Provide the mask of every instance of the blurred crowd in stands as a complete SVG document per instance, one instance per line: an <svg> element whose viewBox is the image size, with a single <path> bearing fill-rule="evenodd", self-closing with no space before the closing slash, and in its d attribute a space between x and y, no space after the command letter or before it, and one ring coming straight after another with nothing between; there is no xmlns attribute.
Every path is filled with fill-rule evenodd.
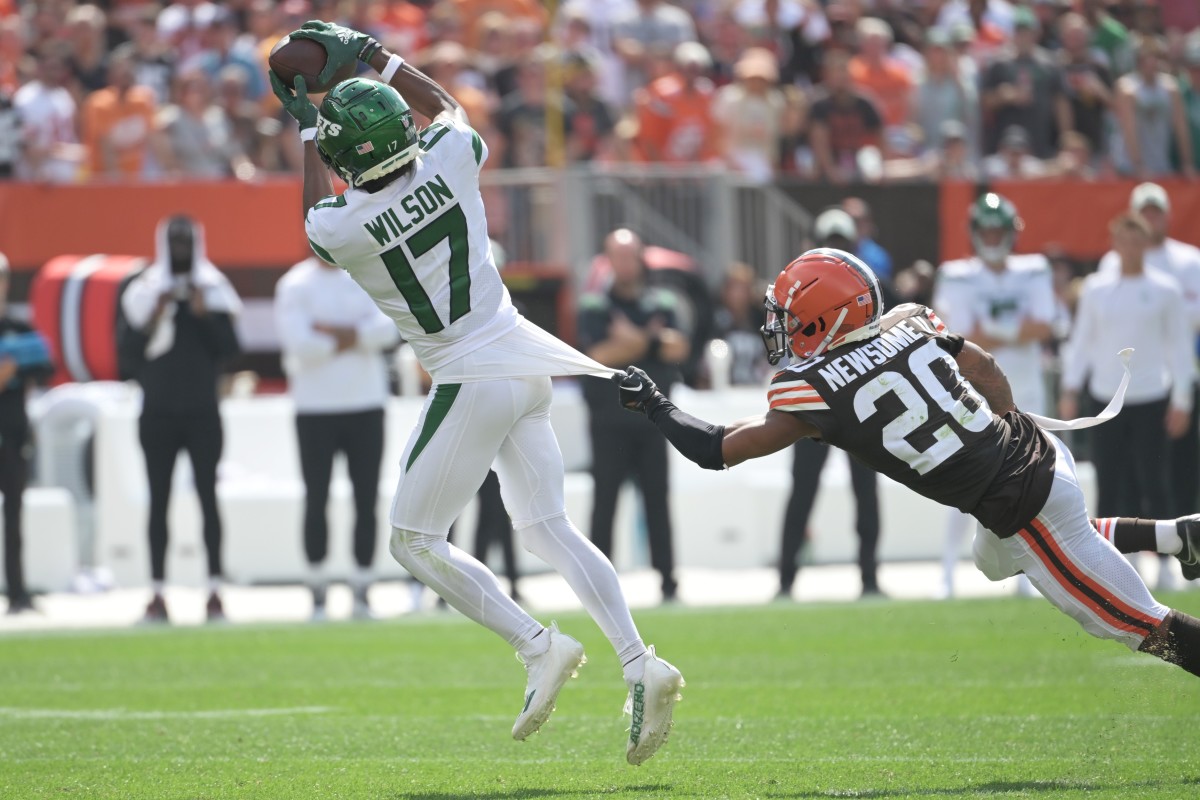
<svg viewBox="0 0 1200 800"><path fill-rule="evenodd" d="M0 0L0 177L59 182L230 177L247 180L266 174L297 172L300 152L292 124L267 88L265 60L278 39L310 18L332 20L368 32L450 88L489 143L492 167L533 167L588 162L719 163L762 182L781 174L837 183L966 178L1067 178L1193 176L1200 159L1200 5L1193 0L566 0L252 0L155 2L151 0Z"/></svg>

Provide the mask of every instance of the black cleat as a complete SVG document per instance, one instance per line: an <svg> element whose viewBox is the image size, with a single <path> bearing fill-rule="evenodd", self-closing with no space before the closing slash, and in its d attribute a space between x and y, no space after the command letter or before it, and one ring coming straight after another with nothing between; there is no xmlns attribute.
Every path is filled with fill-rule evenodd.
<svg viewBox="0 0 1200 800"><path fill-rule="evenodd" d="M206 606L206 618L208 622L222 622L226 620L223 604L219 595L216 591L210 593Z"/></svg>
<svg viewBox="0 0 1200 800"><path fill-rule="evenodd" d="M1177 530L1182 542L1182 548L1175 556L1181 563L1183 577L1190 581L1200 578L1200 513L1176 519Z"/></svg>
<svg viewBox="0 0 1200 800"><path fill-rule="evenodd" d="M147 624L164 624L169 622L169 618L165 601L161 594L155 594L150 602L147 606L142 621Z"/></svg>

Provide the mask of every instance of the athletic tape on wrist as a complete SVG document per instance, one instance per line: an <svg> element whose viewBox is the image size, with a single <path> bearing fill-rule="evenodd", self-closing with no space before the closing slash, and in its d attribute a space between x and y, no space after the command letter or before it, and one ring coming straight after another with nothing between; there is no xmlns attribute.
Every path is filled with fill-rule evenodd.
<svg viewBox="0 0 1200 800"><path fill-rule="evenodd" d="M302 142L314 141L317 135L317 128L315 127L305 128L300 130L300 138Z"/></svg>
<svg viewBox="0 0 1200 800"><path fill-rule="evenodd" d="M392 53L384 69L381 73L381 78L384 83L390 83L392 78L406 61L400 56Z"/></svg>

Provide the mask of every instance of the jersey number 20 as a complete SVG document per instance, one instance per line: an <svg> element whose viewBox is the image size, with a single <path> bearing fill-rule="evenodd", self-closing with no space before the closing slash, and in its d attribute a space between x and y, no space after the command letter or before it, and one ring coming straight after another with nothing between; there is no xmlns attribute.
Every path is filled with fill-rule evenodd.
<svg viewBox="0 0 1200 800"><path fill-rule="evenodd" d="M381 257L395 285L407 302L411 312L426 333L435 334L456 321L470 311L469 239L466 218L459 204L454 204L423 228L412 235L404 242L382 253ZM413 258L419 258L432 250L444 240L449 241L450 256L449 260L450 312L448 323L443 323L437 314L427 292L418 280L405 248L412 253Z"/></svg>
<svg viewBox="0 0 1200 800"><path fill-rule="evenodd" d="M931 402L941 409L959 426L967 431L977 433L984 431L990 422L992 415L986 401L965 382L960 383L966 390L962 398L955 400L950 391L934 373L930 366L939 361L948 364L952 375L958 377L957 366L953 359L931 340L909 355L908 366L920 389L899 372L889 371L881 373L860 388L854 398L854 408L860 422L876 414L878 401L890 391L906 406L902 413L882 428L883 446L923 476L963 447L963 441L949 424L943 424L931 433L935 443L924 450L918 450L906 438L929 419ZM969 405L963 401L968 398L974 401Z"/></svg>

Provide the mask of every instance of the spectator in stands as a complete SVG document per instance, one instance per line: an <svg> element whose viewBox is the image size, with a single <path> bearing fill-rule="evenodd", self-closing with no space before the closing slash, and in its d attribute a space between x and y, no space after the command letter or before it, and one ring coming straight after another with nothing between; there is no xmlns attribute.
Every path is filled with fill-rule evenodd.
<svg viewBox="0 0 1200 800"><path fill-rule="evenodd" d="M820 4L806 0L737 0L732 9L733 18L746 32L753 44L769 49L778 56L783 83L788 85L798 82L807 86L818 80L821 48L831 34L830 25Z"/></svg>
<svg viewBox="0 0 1200 800"><path fill-rule="evenodd" d="M1113 107L1120 135L1114 138L1114 161L1118 170L1125 174L1146 178L1167 175L1175 172L1170 157L1172 141L1179 147L1183 174L1189 178L1195 175L1190 133L1178 81L1163 69L1164 42L1156 37L1140 37L1137 46L1136 70L1117 79Z"/></svg>
<svg viewBox="0 0 1200 800"><path fill-rule="evenodd" d="M782 533L779 566L780 588L778 597L790 599L798 569L798 560L802 547L808 538L808 525L820 485L820 477L830 448L814 439L804 438L793 445L793 488L786 507ZM864 598L881 595L877 577L877 551L880 528L877 475L872 469L854 459L849 459L850 473L856 503L855 524L859 539L858 559ZM821 213L814 222L813 235L817 246L834 248L854 253L858 230L852 217L840 208L831 208Z"/></svg>
<svg viewBox="0 0 1200 800"><path fill-rule="evenodd" d="M1184 53L1185 72L1181 81L1182 99L1188 124L1191 147L1193 169L1200 170L1200 32L1193 32L1187 42Z"/></svg>
<svg viewBox="0 0 1200 800"><path fill-rule="evenodd" d="M1012 49L1001 56L986 69L981 78L982 103L987 124L985 128L985 150L990 153L998 148L1000 137L1014 125L1026 132L1030 152L1039 159L1049 158L1055 153L1059 132L1072 129L1071 108L1066 95L1062 70L1047 53L1037 46L1038 24L1036 18L1028 8L1018 7L1014 13L1015 30Z"/></svg>
<svg viewBox="0 0 1200 800"><path fill-rule="evenodd" d="M974 83L963 78L957 68L957 62L948 32L938 27L928 31L924 48L925 68L913 94L912 121L923 131L926 151L939 151L943 145L944 122L957 121L966 133L968 151L978 153L980 120L979 97Z"/></svg>
<svg viewBox="0 0 1200 800"><path fill-rule="evenodd" d="M768 362L760 330L764 320L764 302L765 286L749 265L739 262L728 267L718 296L719 303L715 315L714 338L723 342L727 351L721 355L727 362L728 377L723 382L713 375L714 388L724 383L734 385L764 385L773 370Z"/></svg>
<svg viewBox="0 0 1200 800"><path fill-rule="evenodd" d="M976 182L980 177L979 167L968 148L966 127L957 120L951 119L943 122L940 127L941 148L937 150L927 150L914 158L889 160L884 163L884 178L889 181L934 180L958 180Z"/></svg>
<svg viewBox="0 0 1200 800"><path fill-rule="evenodd" d="M573 26L577 30L586 32L587 42L594 50L599 59L599 66L597 91L607 104L617 110L625 105L629 96L624 84L624 64L614 49L615 26L618 20L631 17L637 12L636 0L612 0L602 3L597 3L590 0L564 0L559 6L558 19L564 29L560 32L566 49L579 49L581 43L565 32Z"/></svg>
<svg viewBox="0 0 1200 800"><path fill-rule="evenodd" d="M1107 0L1082 0L1081 6L1082 12L1092 31L1091 47L1103 53L1110 73L1114 76L1124 74L1134 68L1134 52L1128 29L1110 14L1108 8L1110 4Z"/></svg>
<svg viewBox="0 0 1200 800"><path fill-rule="evenodd" d="M0 19L0 95L11 97L22 83L35 71L34 63L27 50L24 30L21 17L14 15Z"/></svg>
<svg viewBox="0 0 1200 800"><path fill-rule="evenodd" d="M167 515L176 459L181 450L188 451L203 519L203 532L208 562L209 586L206 615L210 622L225 619L219 591L223 573L221 558L222 527L216 494L216 471L223 444L222 424L218 409L217 382L223 364L240 350L233 322L242 305L229 280L206 258L201 225L187 216L174 216L159 223L155 261L134 279L120 297L126 325L119 327L118 338L122 375L135 379L142 386L143 400L138 432L146 461L150 498L148 525L153 596L144 614L147 622L168 622L168 613L163 595L168 537Z"/></svg>
<svg viewBox="0 0 1200 800"><path fill-rule="evenodd" d="M635 364L649 373L661 391L667 392L679 380L679 367L690 355L689 339L676 328L674 295L648 286L641 239L629 229L617 229L605 239L605 251L611 270L611 283L605 292L586 295L580 301L578 337L581 350L602 364L619 369ZM616 504L620 488L628 478L635 478L642 498L653 568L660 573L663 600L670 601L676 596L672 526L669 504L669 473L666 440L656 434L644 417L628 414L612 401L613 387L600 381L585 381L582 386L589 409L594 490L591 529L592 542L607 556L611 557Z"/></svg>
<svg viewBox="0 0 1200 800"><path fill-rule="evenodd" d="M17 163L21 154L22 141L20 125L16 109L13 104L12 96L4 89L0 88L0 181L13 179L16 175Z"/></svg>
<svg viewBox="0 0 1200 800"><path fill-rule="evenodd" d="M863 199L856 197L848 197L843 200L842 209L855 221L856 235L853 252L867 264L881 281L890 282L893 276L893 263L891 255L873 238L877 231L869 205Z"/></svg>
<svg viewBox="0 0 1200 800"><path fill-rule="evenodd" d="M600 63L590 50L567 52L563 67L563 87L571 117L567 125L571 133L567 141L568 159L571 163L593 161L606 156L611 150L613 133L616 122L616 116L608 104L599 94L597 90Z"/></svg>
<svg viewBox="0 0 1200 800"><path fill-rule="evenodd" d="M67 40L71 46L70 69L80 91L84 95L102 88L107 84L107 73L105 62L108 52L106 36L107 20L105 13L96 5L86 4L74 7L67 15Z"/></svg>
<svg viewBox="0 0 1200 800"><path fill-rule="evenodd" d="M1062 48L1059 54L1059 61L1063 69L1066 95L1071 106L1073 129L1085 137L1092 153L1098 155L1107 152L1106 136L1112 96L1113 76L1103 61L1103 56L1092 49L1090 27L1083 16L1073 12L1061 16L1059 26Z"/></svg>
<svg viewBox="0 0 1200 800"><path fill-rule="evenodd" d="M244 178L252 177L258 169L265 167L278 161L278 155L271 151L277 148L281 125L263 117L260 104L253 101L246 95L247 85L244 71L232 65L226 65L217 76L215 104L224 114L235 142L235 149L245 154L249 163L245 167Z"/></svg>
<svg viewBox="0 0 1200 800"><path fill-rule="evenodd" d="M52 372L49 350L44 340L26 323L15 319L9 314L8 297L10 282L10 266L7 258L0 252L0 341L0 408L0 493L3 497L5 584L8 601L7 614L14 615L34 608L24 580L23 557L22 502L28 476L28 467L32 446L26 407L27 390L33 382L47 378Z"/></svg>
<svg viewBox="0 0 1200 800"><path fill-rule="evenodd" d="M131 44L116 48L108 61L108 87L91 93L85 100L82 113L82 129L84 142L89 152L90 173L92 178L121 178L137 180L145 174L156 113L156 105L153 91L147 87L134 85L135 52Z"/></svg>
<svg viewBox="0 0 1200 800"><path fill-rule="evenodd" d="M825 93L813 104L809 114L810 140L818 176L832 183L843 184L859 178L858 154L865 147L881 144L882 118L872 102L854 89L849 72L849 57L843 52L831 50L827 52L823 60L823 86Z"/></svg>
<svg viewBox="0 0 1200 800"><path fill-rule="evenodd" d="M549 163L548 158L555 158L557 163L562 164L564 139L556 138L553 142L548 137L547 126L548 106L555 108L565 126L569 124L570 116L563 107L561 98L547 95L546 70L557 54L551 45L540 45L518 66L517 89L502 98L497 118L497 129L504 139L503 152L503 167L540 167ZM555 153L548 152L548 146L553 143L560 149ZM569 128L562 133L570 135Z"/></svg>
<svg viewBox="0 0 1200 800"><path fill-rule="evenodd" d="M156 26L156 8L149 6L139 10L134 21L130 27L132 44L134 49L134 62L135 84L149 88L155 93L156 103L160 108L169 103L176 65L174 55L159 36Z"/></svg>
<svg viewBox="0 0 1200 800"><path fill-rule="evenodd" d="M159 148L159 160L167 174L198 178L253 177L254 165L239 145L230 120L223 109L213 102L210 85L204 73L195 70L181 72L176 79L177 102L160 112L157 124L162 135L156 138Z"/></svg>
<svg viewBox="0 0 1200 800"><path fill-rule="evenodd" d="M204 50L203 36L204 22L206 16L211 16L215 5L207 0L178 0L167 6L158 14L156 22L159 37L164 41L181 64Z"/></svg>
<svg viewBox="0 0 1200 800"><path fill-rule="evenodd" d="M696 33L693 21L686 11L662 0L636 0L636 8L613 22L613 49L624 65L624 90L626 99L638 88L646 85L657 77L654 66L655 59L675 51L680 43L696 41Z"/></svg>
<svg viewBox="0 0 1200 800"><path fill-rule="evenodd" d="M314 256L293 266L276 285L275 307L284 367L295 407L301 469L305 486L304 549L309 563L314 622L326 619L325 600L330 577L323 567L328 553L327 506L334 456L343 452L354 495L354 556L357 567L349 582L353 592L353 616L357 619L372 618L368 597L377 538L376 512L384 434L384 408L388 394L387 368L382 352L399 344L399 329L343 270Z"/></svg>
<svg viewBox="0 0 1200 800"><path fill-rule="evenodd" d="M653 162L693 164L716 159L720 155L717 128L712 116L714 89L706 74L713 65L708 51L698 42L683 42L674 51L675 71L652 82L635 96L638 122L638 146L646 159Z"/></svg>
<svg viewBox="0 0 1200 800"><path fill-rule="evenodd" d="M38 55L38 78L24 85L16 92L13 101L20 127L23 145L22 157L18 162L17 178L58 183L72 183L78 180L86 151L79 143L77 135L77 109L75 101L67 86L70 73L64 45L50 45Z"/></svg>
<svg viewBox="0 0 1200 800"><path fill-rule="evenodd" d="M1100 175L1094 164L1094 159L1089 141L1085 136L1077 131L1067 131L1061 136L1059 153L1053 161L1046 164L1048 174L1067 180L1078 180L1089 181L1094 180Z"/></svg>
<svg viewBox="0 0 1200 800"><path fill-rule="evenodd" d="M246 96L253 101L261 100L266 91L265 66L259 61L257 53L250 47L238 44L239 29L233 12L225 6L214 6L210 12L197 15L202 34L203 49L194 57L182 62L181 68L185 70L197 69L204 73L211 83L215 82L222 71L227 67L234 67L244 74Z"/></svg>
<svg viewBox="0 0 1200 800"><path fill-rule="evenodd" d="M913 81L907 69L889 53L893 44L893 31L887 23L875 17L864 17L857 23L858 53L850 59L848 68L855 89L875 103L886 127L902 127L909 119Z"/></svg>
<svg viewBox="0 0 1200 800"><path fill-rule="evenodd" d="M1194 342L1180 285L1157 270L1146 269L1145 255L1151 241L1151 227L1139 213L1131 211L1119 215L1111 225L1113 249L1120 268L1098 271L1085 280L1070 338L1064 350L1060 415L1067 420L1076 417L1086 376L1091 399L1102 407L1114 394L1123 372L1115 353L1129 346L1137 351L1129 366L1132 376L1121 414L1094 429L1094 461L1097 473L1097 518L1125 514L1152 519L1165 516L1171 509L1169 460L1163 457L1170 439L1180 438L1188 431L1195 375L1192 352ZM1160 578L1172 573L1162 569Z"/></svg>
<svg viewBox="0 0 1200 800"><path fill-rule="evenodd" d="M494 98L477 86L468 74L468 54L464 47L456 42L446 41L433 45L424 55L423 71L435 81L447 89L468 115L471 126L488 142L493 141L492 112Z"/></svg>
<svg viewBox="0 0 1200 800"><path fill-rule="evenodd" d="M1017 125L1013 125L1005 130L999 144L999 151L984 158L982 164L983 173L989 180L1025 180L1045 177L1047 170L1042 160L1030 153L1030 143L1028 134L1025 129Z"/></svg>
<svg viewBox="0 0 1200 800"><path fill-rule="evenodd" d="M745 51L734 66L735 83L723 87L717 91L711 110L712 117L716 121L718 140L723 148L723 157L727 164L756 182L767 183L772 179L779 166L780 144L786 122L786 100L778 86L779 76L777 60L771 52L763 48L750 48Z"/></svg>

